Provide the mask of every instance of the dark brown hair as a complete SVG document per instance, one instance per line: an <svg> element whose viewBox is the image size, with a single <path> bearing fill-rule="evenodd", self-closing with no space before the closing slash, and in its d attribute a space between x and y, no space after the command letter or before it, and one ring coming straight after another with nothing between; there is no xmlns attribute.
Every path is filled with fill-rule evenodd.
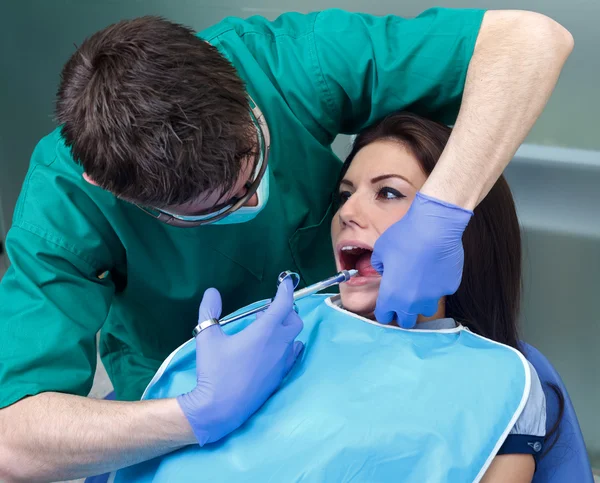
<svg viewBox="0 0 600 483"><path fill-rule="evenodd" d="M491 339L518 348L518 319L521 295L521 240L519 224L511 191L505 179L501 177L492 188L487 196L474 210L474 214L463 235L463 242L465 257L462 281L456 293L446 298L446 316L453 318L473 331ZM414 155L426 175L431 173L444 149L451 132L449 127L407 112L400 112L391 115L363 131L358 135L342 169L341 180L358 151L377 140L390 140L400 143Z"/></svg>
<svg viewBox="0 0 600 483"><path fill-rule="evenodd" d="M96 33L84 41L63 68L57 98L56 117L62 125L62 134L75 159L80 162L88 175L103 188L130 201L157 207L184 204L216 191L224 195L236 184L243 160L254 153L256 143L245 86L232 65L212 46L196 36L192 30L158 17L143 17L137 19L119 22Z"/></svg>
<svg viewBox="0 0 600 483"><path fill-rule="evenodd" d="M463 242L465 258L462 281L456 293L446 298L446 316L453 318L474 332L488 338L520 350L518 323L522 284L522 260L520 228L512 194L505 177L501 176L489 193L474 210L474 214L463 235ZM400 143L416 157L426 175L431 174L451 134L451 129L444 125L408 112L396 112L362 131L357 137L341 171L340 180L343 178L356 154L364 147L378 140L388 140ZM560 436L559 426L564 410L564 397L560 389L554 383L545 383L557 397L558 415L552 426L547 432L545 454L549 452Z"/></svg>

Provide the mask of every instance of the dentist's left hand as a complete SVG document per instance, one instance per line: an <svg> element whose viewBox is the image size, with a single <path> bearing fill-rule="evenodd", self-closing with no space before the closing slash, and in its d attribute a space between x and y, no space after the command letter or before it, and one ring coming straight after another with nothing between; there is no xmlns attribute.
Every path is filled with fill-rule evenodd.
<svg viewBox="0 0 600 483"><path fill-rule="evenodd" d="M202 445L219 440L239 427L256 411L278 387L293 365L303 349L303 344L295 340L304 325L293 308L293 283L288 279L280 284L273 303L247 327L235 335L226 335L219 324L214 325L200 332L196 338L197 385L192 391L176 398L193 431L198 443ZM199 322L214 318L218 319L221 314L221 298L217 289L209 289L204 293L199 312Z"/></svg>

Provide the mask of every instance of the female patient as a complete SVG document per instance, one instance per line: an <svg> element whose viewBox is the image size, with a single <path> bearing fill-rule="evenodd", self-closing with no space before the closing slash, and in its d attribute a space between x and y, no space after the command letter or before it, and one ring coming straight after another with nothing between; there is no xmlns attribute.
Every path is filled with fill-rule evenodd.
<svg viewBox="0 0 600 483"><path fill-rule="evenodd" d="M396 113L362 132L357 138L343 167L337 195L338 209L332 224L332 237L338 269L358 268L359 275L340 287L341 301L345 309L372 319L381 275L369 263L374 244L383 232L406 214L417 193L433 169L452 131L448 127L409 113ZM417 328L439 329L453 327L457 322L483 336L516 348L518 343L517 327L521 290L521 243L519 226L511 191L502 176L478 207L463 236L465 258L462 282L456 294L439 300L437 313L430 318L419 317ZM534 447L540 448L545 434L545 399L534 369L530 367L535 381L525 410L511 431L500 452L511 456L499 456L485 475L491 481L531 481L534 470Z"/></svg>
<svg viewBox="0 0 600 483"><path fill-rule="evenodd" d="M357 268L360 274L340 287L340 296L330 297L319 295L298 301L299 313L305 324L301 337L306 343L305 353L284 384L247 424L225 439L202 448L195 446L118 472L114 481L208 481L212 477L222 481L441 481L531 482L545 438L546 411L544 394L535 371L518 352L517 322L521 284L521 252L519 227L512 197L506 181L501 178L476 210L463 238L465 259L462 283L456 294L440 300L435 316L419 318L414 330L376 324L373 315L381 276L371 265L372 248L385 229L406 215L417 193L433 169L450 135L450 128L408 113L395 113L360 133L343 167L336 196L338 208L332 223L332 240L338 269ZM194 345L191 341L176 351L165 363L146 391L145 398L173 397L193 388L195 373ZM226 331L240 331L251 319L235 327L225 326Z"/></svg>

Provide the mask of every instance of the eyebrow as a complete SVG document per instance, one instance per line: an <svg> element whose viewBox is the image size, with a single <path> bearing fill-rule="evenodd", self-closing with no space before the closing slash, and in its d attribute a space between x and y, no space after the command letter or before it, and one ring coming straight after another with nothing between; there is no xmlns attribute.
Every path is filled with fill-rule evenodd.
<svg viewBox="0 0 600 483"><path fill-rule="evenodd" d="M383 180L391 178L396 178L401 179L408 183L412 186L414 187L413 183L405 177L401 175L397 174L385 174L375 177L370 180L372 184L374 184ZM340 185L347 185L354 188L354 184L350 181L346 179L342 179L344 180L340 181Z"/></svg>

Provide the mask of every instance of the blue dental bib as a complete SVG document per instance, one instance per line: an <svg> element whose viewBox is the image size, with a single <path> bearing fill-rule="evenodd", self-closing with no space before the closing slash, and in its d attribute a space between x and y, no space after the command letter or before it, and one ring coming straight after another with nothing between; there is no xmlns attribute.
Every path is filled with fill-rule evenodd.
<svg viewBox="0 0 600 483"><path fill-rule="evenodd" d="M473 334L463 327L441 330L408 330L378 324L340 309L334 297L315 295L297 302L305 326L299 337L306 345L304 353L280 388L248 422L223 440L201 448L197 445L112 473L110 482L271 482L278 483L301 482L427 482L462 483L480 480L525 406L530 391L530 371L525 358L516 350ZM144 393L143 400L173 397L193 389L196 383L194 340L190 340L171 354L161 367ZM228 334L238 332L255 319L251 316L223 327Z"/></svg>

